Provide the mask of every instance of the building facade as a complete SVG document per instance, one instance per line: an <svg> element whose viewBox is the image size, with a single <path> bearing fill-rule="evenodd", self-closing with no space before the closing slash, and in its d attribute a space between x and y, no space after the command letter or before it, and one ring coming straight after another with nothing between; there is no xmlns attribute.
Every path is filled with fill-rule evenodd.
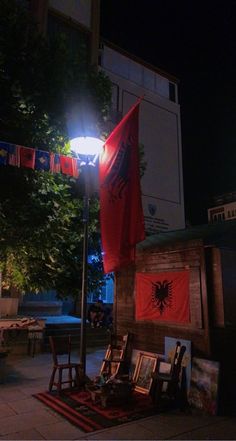
<svg viewBox="0 0 236 441"><path fill-rule="evenodd" d="M158 70L107 42L103 42L100 48L100 66L109 77L112 83L112 109L110 123L110 131L119 120L129 109L139 97L143 97L140 106L139 133L139 139L144 152L144 160L146 164L146 169L141 181L142 199L144 212L146 233L150 234L185 228L184 196L183 191L182 156L180 110L178 102L178 86L176 78Z"/></svg>
<svg viewBox="0 0 236 441"><path fill-rule="evenodd" d="M141 182L142 198L145 220L145 228L147 234L185 228L184 196L183 189L182 155L180 109L178 101L178 82L176 78L128 54L107 42L100 42L99 31L99 0L31 0L31 8L39 24L39 28L46 31L49 35L58 32L65 32L70 38L70 43L76 52L87 53L88 60L91 64L98 65L107 74L112 83L112 107L107 129L109 133L137 99L138 97L143 96L140 108L140 124L139 137L144 153L144 160L146 164L145 172Z"/></svg>
<svg viewBox="0 0 236 441"><path fill-rule="evenodd" d="M215 197L211 208L208 209L208 222L211 223L229 220L236 219L236 192L232 192L224 194Z"/></svg>

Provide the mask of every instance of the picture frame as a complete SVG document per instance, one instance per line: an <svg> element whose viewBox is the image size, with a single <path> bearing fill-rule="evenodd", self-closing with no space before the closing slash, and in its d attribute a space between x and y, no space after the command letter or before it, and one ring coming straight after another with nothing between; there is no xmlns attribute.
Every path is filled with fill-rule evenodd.
<svg viewBox="0 0 236 441"><path fill-rule="evenodd" d="M217 415L218 407L218 395L219 379L220 363L217 361L215 361L193 357L192 364L192 369L190 390L189 394L188 399L190 406L194 407L201 410L207 414L213 415Z"/></svg>
<svg viewBox="0 0 236 441"><path fill-rule="evenodd" d="M149 394L153 382L152 375L156 370L157 364L158 356L145 353L146 352L140 352L138 355L137 361L133 377L133 380L135 384L134 390L135 388L135 390L144 394Z"/></svg>

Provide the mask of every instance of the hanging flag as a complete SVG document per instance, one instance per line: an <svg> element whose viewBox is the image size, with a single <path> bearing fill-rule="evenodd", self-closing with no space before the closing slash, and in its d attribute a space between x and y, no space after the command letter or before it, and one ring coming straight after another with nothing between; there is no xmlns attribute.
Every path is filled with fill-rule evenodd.
<svg viewBox="0 0 236 441"><path fill-rule="evenodd" d="M50 153L50 171L53 173L60 173L61 169L60 160L60 155L55 153Z"/></svg>
<svg viewBox="0 0 236 441"><path fill-rule="evenodd" d="M61 169L62 173L72 176L73 176L73 170L72 157L64 156L65 155L60 155L60 161Z"/></svg>
<svg viewBox="0 0 236 441"><path fill-rule="evenodd" d="M103 153L100 158L99 169L100 193L100 212L101 234L103 253L103 264L105 273L115 271L135 260L135 244L145 239L144 221L141 198L138 146L138 131L139 109L140 99L130 110L115 128L106 141Z"/></svg>
<svg viewBox="0 0 236 441"><path fill-rule="evenodd" d="M0 165L7 165L8 155L8 146L9 144L4 142L0 142Z"/></svg>
<svg viewBox="0 0 236 441"><path fill-rule="evenodd" d="M50 168L50 157L49 152L46 151L36 150L35 157L35 169L40 170L48 171Z"/></svg>
<svg viewBox="0 0 236 441"><path fill-rule="evenodd" d="M78 178L79 174L79 166L80 160L76 158L72 158L72 168L73 174L71 175L75 178Z"/></svg>
<svg viewBox="0 0 236 441"><path fill-rule="evenodd" d="M136 315L136 320L156 320L177 323L189 323L190 319L189 294L189 271L183 270L185 271L179 271L156 273L136 273L136 297L135 301Z"/></svg>
<svg viewBox="0 0 236 441"><path fill-rule="evenodd" d="M21 146L19 146L20 152L20 164L21 166L34 169L35 165L35 149Z"/></svg>
<svg viewBox="0 0 236 441"><path fill-rule="evenodd" d="M8 144L8 164L12 166L16 166L19 167L20 165L20 159L19 150L19 146L14 144Z"/></svg>

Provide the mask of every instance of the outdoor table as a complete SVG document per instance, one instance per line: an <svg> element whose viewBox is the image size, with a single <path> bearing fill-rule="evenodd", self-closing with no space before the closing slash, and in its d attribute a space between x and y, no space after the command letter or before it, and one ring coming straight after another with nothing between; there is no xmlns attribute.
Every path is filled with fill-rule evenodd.
<svg viewBox="0 0 236 441"><path fill-rule="evenodd" d="M24 333L27 339L28 343L28 354L34 356L35 354L36 344L38 341L43 342L43 334L45 326L45 321L40 319L23 317L25 318L14 318L0 319L0 330L3 340L15 341L18 336ZM7 338L5 337L7 334Z"/></svg>

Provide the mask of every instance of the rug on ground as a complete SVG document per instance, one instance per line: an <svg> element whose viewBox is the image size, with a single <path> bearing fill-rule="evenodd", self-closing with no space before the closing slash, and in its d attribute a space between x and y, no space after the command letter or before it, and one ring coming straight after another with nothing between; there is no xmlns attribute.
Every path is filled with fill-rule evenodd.
<svg viewBox="0 0 236 441"><path fill-rule="evenodd" d="M88 391L66 391L59 395L55 392L45 392L34 394L33 396L64 417L70 422L85 432L91 432L111 427L153 415L158 412L153 406L150 396L139 393L134 391L132 395L132 399L119 405L112 405L104 409L101 404L94 404Z"/></svg>

